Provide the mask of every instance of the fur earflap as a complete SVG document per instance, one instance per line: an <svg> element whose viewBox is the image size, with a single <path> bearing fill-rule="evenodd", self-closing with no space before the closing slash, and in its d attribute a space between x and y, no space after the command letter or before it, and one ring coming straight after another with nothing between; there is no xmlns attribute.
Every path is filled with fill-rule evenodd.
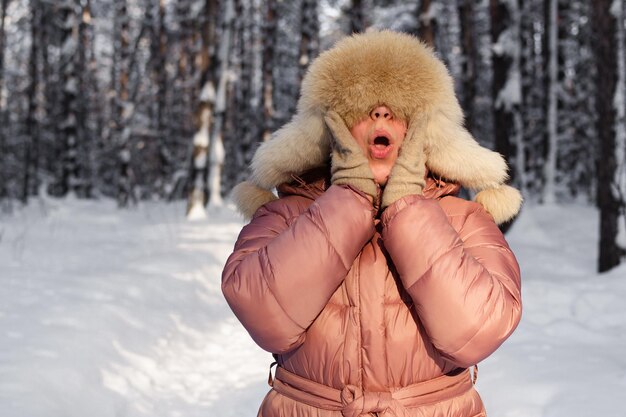
<svg viewBox="0 0 626 417"><path fill-rule="evenodd" d="M516 216L520 210L523 200L521 193L516 189L507 185L502 185L495 188L491 188L480 191L475 197L475 201L483 206L487 212L489 212L497 224L502 224Z"/></svg>
<svg viewBox="0 0 626 417"><path fill-rule="evenodd" d="M293 174L299 174L313 168L321 166L329 159L330 151L330 135L325 126L322 114L318 111L304 111L296 116L288 123L274 133L269 141L260 145L255 154L251 165L253 182L264 188L270 189L282 183L290 181Z"/></svg>
<svg viewBox="0 0 626 417"><path fill-rule="evenodd" d="M508 180L507 166L503 157L498 153L481 146L462 125L462 120L453 120L446 114L439 112L429 117L425 131L415 133L426 137L427 166L433 172L473 190L496 187Z"/></svg>

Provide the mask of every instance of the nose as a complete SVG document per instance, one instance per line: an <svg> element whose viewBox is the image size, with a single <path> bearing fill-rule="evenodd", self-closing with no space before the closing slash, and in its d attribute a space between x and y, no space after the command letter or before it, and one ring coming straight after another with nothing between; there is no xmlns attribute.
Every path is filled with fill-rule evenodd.
<svg viewBox="0 0 626 417"><path fill-rule="evenodd" d="M388 121L394 119L390 110L387 106L382 105L374 108L370 113L370 118L375 121L381 120L385 120Z"/></svg>

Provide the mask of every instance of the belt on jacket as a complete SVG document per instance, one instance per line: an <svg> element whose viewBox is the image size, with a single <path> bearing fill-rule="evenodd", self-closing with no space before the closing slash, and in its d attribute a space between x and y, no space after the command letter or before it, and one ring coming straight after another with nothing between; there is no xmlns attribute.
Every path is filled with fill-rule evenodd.
<svg viewBox="0 0 626 417"><path fill-rule="evenodd" d="M445 375L426 381L410 385L393 391L383 392L375 392L365 391L354 385L347 385L341 390L330 387L308 379L290 372L279 366L273 380L270 373L269 385L279 393L292 399L317 408L333 411L341 411L343 417L358 417L370 413L378 416L401 417L409 417L406 408L414 408L453 398L466 392L472 388L473 384L469 369L464 370L458 374L453 376Z"/></svg>

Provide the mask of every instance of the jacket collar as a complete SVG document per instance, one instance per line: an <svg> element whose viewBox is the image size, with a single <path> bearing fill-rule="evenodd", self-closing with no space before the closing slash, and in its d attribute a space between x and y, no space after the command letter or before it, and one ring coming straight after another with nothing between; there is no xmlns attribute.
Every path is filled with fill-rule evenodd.
<svg viewBox="0 0 626 417"><path fill-rule="evenodd" d="M279 185L277 189L279 196L296 195L312 199L319 197L325 191L331 186L330 173L327 167L323 167L308 171L299 176L293 175L293 181ZM461 185L452 182L448 182L441 178L436 177L432 175L427 170L426 177L426 186L424 187L423 194L426 198L433 199L438 199L448 195L456 195L460 192Z"/></svg>

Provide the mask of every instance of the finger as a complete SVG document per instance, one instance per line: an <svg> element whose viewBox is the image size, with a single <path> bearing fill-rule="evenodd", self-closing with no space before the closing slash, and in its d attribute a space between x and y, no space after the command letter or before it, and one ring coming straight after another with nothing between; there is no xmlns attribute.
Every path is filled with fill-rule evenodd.
<svg viewBox="0 0 626 417"><path fill-rule="evenodd" d="M424 132L427 120L427 116L424 114L417 114L410 118L409 124L405 138L410 142L419 141L419 131Z"/></svg>
<svg viewBox="0 0 626 417"><path fill-rule="evenodd" d="M325 116L324 119L334 138L334 145L340 152L349 154L352 151L361 151L356 141L351 134L342 118L334 111L328 111Z"/></svg>
<svg viewBox="0 0 626 417"><path fill-rule="evenodd" d="M398 159L401 164L403 163L420 160L425 151L425 142L424 137L427 118L425 115L417 115L411 118L404 140L399 151Z"/></svg>
<svg viewBox="0 0 626 417"><path fill-rule="evenodd" d="M351 137L350 133L342 118L334 111L328 111L325 116L324 119L327 125L333 134L338 137L338 140L343 140Z"/></svg>

